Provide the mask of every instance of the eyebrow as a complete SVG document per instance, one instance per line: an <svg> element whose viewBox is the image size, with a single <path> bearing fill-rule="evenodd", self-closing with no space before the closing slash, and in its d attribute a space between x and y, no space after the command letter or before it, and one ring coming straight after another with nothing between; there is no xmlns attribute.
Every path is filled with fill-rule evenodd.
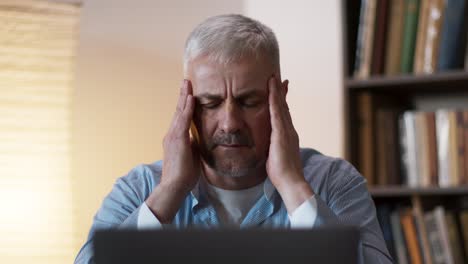
<svg viewBox="0 0 468 264"><path fill-rule="evenodd" d="M204 93L201 94L196 96L195 96L198 100L202 99L217 100L222 99L222 96L218 94Z"/></svg>
<svg viewBox="0 0 468 264"><path fill-rule="evenodd" d="M246 91L236 96L236 99L245 99L251 97L256 97L254 96L261 97L263 94L263 92L256 90L248 90L250 91ZM218 94L207 93L203 93L194 97L196 97L198 99L218 100L222 99L222 96Z"/></svg>

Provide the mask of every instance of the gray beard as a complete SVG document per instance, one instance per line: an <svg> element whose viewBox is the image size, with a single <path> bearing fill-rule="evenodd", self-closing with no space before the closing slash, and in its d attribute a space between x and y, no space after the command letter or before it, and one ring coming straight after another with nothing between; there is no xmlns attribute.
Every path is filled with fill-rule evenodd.
<svg viewBox="0 0 468 264"><path fill-rule="evenodd" d="M227 177L234 178L249 176L248 175L255 172L260 167L265 165L266 161L267 160L262 160L260 161L256 159L249 163L246 167L242 168L224 168L224 166L215 161L213 156L209 155L207 158L203 158L206 164L212 169L219 175L223 177Z"/></svg>

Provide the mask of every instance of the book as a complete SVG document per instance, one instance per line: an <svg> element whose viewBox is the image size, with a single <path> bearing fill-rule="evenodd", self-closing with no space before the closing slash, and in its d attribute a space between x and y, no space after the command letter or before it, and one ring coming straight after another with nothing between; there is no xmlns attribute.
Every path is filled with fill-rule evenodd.
<svg viewBox="0 0 468 264"><path fill-rule="evenodd" d="M412 199L413 205L413 212L415 220L415 223L419 239L421 251L422 251L423 263L428 264L432 264L433 262L431 251L428 238L427 229L424 219L424 217L421 203L419 199L420 198L414 198Z"/></svg>
<svg viewBox="0 0 468 264"><path fill-rule="evenodd" d="M375 183L375 163L374 142L375 138L374 133L374 115L373 117L374 101L373 96L369 93L363 93L358 96L357 100L358 116L358 143L359 147L358 162L358 166L362 175L365 177L369 186L373 186Z"/></svg>
<svg viewBox="0 0 468 264"><path fill-rule="evenodd" d="M360 21L358 31L358 37L357 41L356 62L354 76L356 78L367 78L370 76L371 70L372 51L374 39L374 30L376 14L377 0L362 0L362 6L360 16Z"/></svg>
<svg viewBox="0 0 468 264"><path fill-rule="evenodd" d="M436 134L435 115L434 111L425 113L427 129L427 133L428 133L427 137L428 143L427 141L428 149L429 168L430 186L438 186L438 170L437 147Z"/></svg>
<svg viewBox="0 0 468 264"><path fill-rule="evenodd" d="M428 128L426 116L426 112L414 112L415 122L415 133L416 155L416 160L418 169L417 178L417 182L416 186L423 187L427 187L431 185L429 158L428 133L427 128Z"/></svg>
<svg viewBox="0 0 468 264"><path fill-rule="evenodd" d="M457 121L457 112L453 110L449 112L449 128L450 126L449 133L449 146L450 158L449 160L451 169L450 180L450 186L458 186L460 181L460 175L458 153L458 144Z"/></svg>
<svg viewBox="0 0 468 264"><path fill-rule="evenodd" d="M385 54L385 75L395 75L400 73L401 67L401 55L402 39L403 31L404 19L402 19L404 14L405 0L392 0L389 5L389 9L387 35L387 44Z"/></svg>
<svg viewBox="0 0 468 264"><path fill-rule="evenodd" d="M371 71L371 75L379 75L383 74L384 70L384 55L386 40L387 21L388 7L388 0L377 0L376 15L374 33L374 39L372 55Z"/></svg>
<svg viewBox="0 0 468 264"><path fill-rule="evenodd" d="M438 171L439 187L447 187L451 186L451 182L452 168L450 160L452 158L452 154L450 150L450 134L451 128L449 120L449 110L441 109L436 111L435 115L436 119L436 133L437 145L438 167Z"/></svg>
<svg viewBox="0 0 468 264"><path fill-rule="evenodd" d="M360 70L363 59L364 54L363 51L364 45L365 25L366 19L365 21L366 16L365 16L367 8L367 1L365 0L361 0L360 3L360 9L359 20L357 36L356 43L355 60L354 65L354 69L353 76L354 74L355 78Z"/></svg>
<svg viewBox="0 0 468 264"><path fill-rule="evenodd" d="M455 231L457 238L458 242L459 242L457 251L458 249L461 253L461 257L462 263L466 263L468 262L468 258L466 256L465 247L465 243L462 224L460 216L462 212L466 211L465 210L463 205L453 208L451 211L455 225Z"/></svg>
<svg viewBox="0 0 468 264"><path fill-rule="evenodd" d="M405 185L412 187L417 187L419 184L418 176L419 172L418 163L418 156L416 142L415 114L411 110L403 113L400 120L400 135L401 156L402 172L404 176Z"/></svg>
<svg viewBox="0 0 468 264"><path fill-rule="evenodd" d="M377 209L377 216L387 248L391 256L395 256L394 243L393 233L392 233L390 216L391 212L391 209L389 205L380 205Z"/></svg>
<svg viewBox="0 0 468 264"><path fill-rule="evenodd" d="M466 111L463 111L463 140L465 144L465 159L463 163L464 165L465 163L465 176L463 179L462 183L464 184L468 184L468 110L464 110Z"/></svg>
<svg viewBox="0 0 468 264"><path fill-rule="evenodd" d="M468 70L468 40L467 43L465 47L465 57L464 68L467 72Z"/></svg>
<svg viewBox="0 0 468 264"><path fill-rule="evenodd" d="M458 216L461 228L460 232L462 236L463 246L464 244L465 259L468 260L468 210L463 210L459 212Z"/></svg>
<svg viewBox="0 0 468 264"><path fill-rule="evenodd" d="M411 208L408 208L401 211L400 219L404 235L407 245L410 258L410 263L415 264L423 264L422 259L418 241L417 233Z"/></svg>
<svg viewBox="0 0 468 264"><path fill-rule="evenodd" d="M427 229L427 235L429 244L431 248L431 253L432 259L434 264L443 264L450 263L449 255L448 251L449 249L444 241L443 235L439 227L439 223L436 217L435 210L424 213L424 218Z"/></svg>
<svg viewBox="0 0 468 264"><path fill-rule="evenodd" d="M416 36L418 26L419 4L419 0L405 0L405 9L404 18L403 37L402 41L401 62L401 73L411 73L413 68L414 53L415 47Z"/></svg>
<svg viewBox="0 0 468 264"><path fill-rule="evenodd" d="M466 179L467 177L465 169L465 154L466 156L465 149L465 142L464 133L465 135L464 112L462 111L457 111L456 113L455 111L456 119L456 146L453 147L455 147L457 151L456 155L458 170L457 185L467 184L466 183Z"/></svg>
<svg viewBox="0 0 468 264"><path fill-rule="evenodd" d="M420 50L416 50L414 69L414 73L432 73L436 70L441 32L443 11L444 11L444 0L423 0L425 5L421 5L426 9L421 9L422 12L426 12L420 16L420 22L422 23L419 27L418 37L422 37L418 40L417 47ZM421 21L422 18L425 21Z"/></svg>
<svg viewBox="0 0 468 264"><path fill-rule="evenodd" d="M416 73L421 73L422 69L423 55L425 43L427 39L427 35L428 31L427 29L429 12L430 0L421 0L420 4L420 8L418 22L418 27L416 39L416 44L414 56L414 60L413 71Z"/></svg>
<svg viewBox="0 0 468 264"><path fill-rule="evenodd" d="M391 214L390 218L393 238L394 238L394 245L395 253L396 257L393 259L396 259L398 264L405 264L409 263L408 258L409 257L405 240L401 225L400 220L399 210L394 210Z"/></svg>
<svg viewBox="0 0 468 264"><path fill-rule="evenodd" d="M458 235L457 225L455 220L455 216L453 212L445 211L445 217L448 235L448 238L450 246L452 258L455 264L462 264L464 263L464 259L461 246L461 242Z"/></svg>
<svg viewBox="0 0 468 264"><path fill-rule="evenodd" d="M376 109L376 145L377 151L376 166L377 170L376 175L376 181L377 185L385 186L390 185L396 185L401 184L400 171L399 172L400 164L400 158L398 145L399 141L398 128L398 119L399 109Z"/></svg>
<svg viewBox="0 0 468 264"><path fill-rule="evenodd" d="M388 163L387 165L388 157L388 146L386 143L387 135L387 123L388 113L382 109L378 109L375 114L376 116L375 120L376 126L375 125L376 145L375 143L376 151L376 185L383 186L387 186L389 183L389 179L391 176L389 170Z"/></svg>
<svg viewBox="0 0 468 264"><path fill-rule="evenodd" d="M455 69L463 69L465 51L467 28L466 24L467 20L466 4L466 0L447 0L445 6L444 15L441 32L440 45L438 52L438 56L437 71L443 71Z"/></svg>

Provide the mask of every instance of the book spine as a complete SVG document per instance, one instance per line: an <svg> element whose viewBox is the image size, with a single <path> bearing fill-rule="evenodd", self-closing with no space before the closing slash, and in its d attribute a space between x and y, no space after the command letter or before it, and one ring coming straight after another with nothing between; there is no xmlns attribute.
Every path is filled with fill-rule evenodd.
<svg viewBox="0 0 468 264"><path fill-rule="evenodd" d="M431 73L435 72L436 67L437 63L437 56L439 48L440 38L441 35L442 17L444 9L444 0L431 0L429 4L429 14L427 18L427 28L421 29L422 30L427 30L427 33L425 34L425 38L422 55L422 73Z"/></svg>
<svg viewBox="0 0 468 264"><path fill-rule="evenodd" d="M367 180L368 185L371 186L375 185L375 169L374 140L375 140L374 131L373 99L371 94L367 93L364 93L359 95L357 99L358 107L358 113L359 147L358 164L362 174Z"/></svg>
<svg viewBox="0 0 468 264"><path fill-rule="evenodd" d="M402 18L404 14L404 0L391 0L390 3L390 11L388 27L387 34L387 43L385 54L385 75L395 75L400 73L401 67L401 55L402 39L404 20Z"/></svg>
<svg viewBox="0 0 468 264"><path fill-rule="evenodd" d="M460 224L461 238L463 243L465 254L465 263L468 262L468 210L464 209L465 210L461 210L458 215L458 220Z"/></svg>
<svg viewBox="0 0 468 264"><path fill-rule="evenodd" d="M441 241L443 254L445 260L444 263L451 264L455 263L453 258L449 240L447 226L445 218L445 211L443 207L439 206L437 206L433 211L438 231L439 229L439 236Z"/></svg>
<svg viewBox="0 0 468 264"><path fill-rule="evenodd" d="M468 41L467 41L465 49L466 53L465 51L465 57L464 68L467 72L468 70Z"/></svg>
<svg viewBox="0 0 468 264"><path fill-rule="evenodd" d="M398 134L398 110L395 109L387 111L385 126L386 131L385 142L386 150L389 152L386 154L387 174L389 177L388 184L393 185L397 185L402 184L399 171L398 171L401 166L400 162L400 158L398 144L399 135Z"/></svg>
<svg viewBox="0 0 468 264"><path fill-rule="evenodd" d="M403 230L406 242L407 242L408 249L411 261L409 261L413 264L422 264L422 259L418 241L414 219L411 209L407 209L402 212L401 219L401 223Z"/></svg>
<svg viewBox="0 0 468 264"><path fill-rule="evenodd" d="M441 109L436 111L436 125L437 147L438 165L438 169L439 187L450 187L450 177L451 173L450 160L449 136L450 132L449 114L448 110Z"/></svg>
<svg viewBox="0 0 468 264"><path fill-rule="evenodd" d="M367 6L367 0L361 0L360 12L358 30L355 59L354 72L355 77L358 73L359 73L363 59L364 38L365 30L364 31L365 25L365 17Z"/></svg>
<svg viewBox="0 0 468 264"><path fill-rule="evenodd" d="M401 73L411 73L413 68L413 64L415 47L416 35L418 23L419 5L419 0L406 0L405 7L405 19L403 31L403 38L401 60Z"/></svg>
<svg viewBox="0 0 468 264"><path fill-rule="evenodd" d="M374 43L372 55L371 74L374 75L380 75L383 73L384 65L384 54L386 42L386 38L388 7L388 0L380 0L377 2L376 17L375 22Z"/></svg>
<svg viewBox="0 0 468 264"><path fill-rule="evenodd" d="M438 228L438 224L436 220L435 215L433 211L430 211L424 214L424 218L427 229L427 235L430 247L431 247L431 254L433 262L437 264L442 264L446 263L446 253L444 249L444 244L441 238L440 231Z"/></svg>
<svg viewBox="0 0 468 264"><path fill-rule="evenodd" d="M450 156L449 160L451 168L451 172L450 177L451 186L458 186L460 181L459 176L458 148L457 127L457 120L456 111L449 111L449 150Z"/></svg>
<svg viewBox="0 0 468 264"><path fill-rule="evenodd" d="M418 174L417 176L418 180L418 185L416 186L427 187L430 185L429 164L429 148L427 144L428 140L428 135L426 119L426 112L415 112L415 139L417 152Z"/></svg>
<svg viewBox="0 0 468 264"><path fill-rule="evenodd" d="M464 122L463 111L457 111L456 114L456 129L457 145L455 146L457 150L457 154L456 158L458 162L458 184L460 185L465 184L466 173L465 168L465 164L464 164L466 152L465 154L464 124Z"/></svg>
<svg viewBox="0 0 468 264"><path fill-rule="evenodd" d="M415 222L418 232L419 239L421 247L422 254L424 261L425 264L432 264L433 260L430 251L430 247L428 239L427 228L424 220L421 202L420 202L419 198L414 198L413 201L413 212L415 220Z"/></svg>
<svg viewBox="0 0 468 264"><path fill-rule="evenodd" d="M406 141L406 157L407 163L406 161L407 169L406 167L407 174L406 172L407 178L407 185L411 187L417 187L419 183L418 178L419 171L418 168L418 156L416 142L415 113L408 111L403 114L404 126Z"/></svg>
<svg viewBox="0 0 468 264"><path fill-rule="evenodd" d="M463 252L462 254L463 249L461 247L461 242L457 233L457 225L455 220L455 216L453 212L446 211L445 216L446 224L448 235L451 250L451 254L455 264L462 264L463 262Z"/></svg>
<svg viewBox="0 0 468 264"><path fill-rule="evenodd" d="M377 151L376 152L377 156L376 161L376 179L377 185L381 186L385 186L389 184L388 164L387 163L388 147L389 147L386 143L388 136L386 133L388 132L386 125L388 120L388 116L386 111L382 110L377 110L376 115L376 147Z"/></svg>
<svg viewBox="0 0 468 264"><path fill-rule="evenodd" d="M429 13L430 0L421 0L419 17L418 26L414 59L413 71L416 73L423 73L423 66L424 48L426 44L427 38L426 36L428 32L428 23L427 25Z"/></svg>
<svg viewBox="0 0 468 264"><path fill-rule="evenodd" d="M464 136L465 152L464 150L465 156L464 162L465 166L465 173L464 184L468 184L468 110L465 110L464 112L463 110L464 128ZM467 255L468 255L468 250L466 251ZM467 240L467 244L468 246L468 242Z"/></svg>
<svg viewBox="0 0 468 264"><path fill-rule="evenodd" d="M400 156L398 152L399 137L398 134L398 110L390 108L383 107L380 104L381 109L377 109L375 115L375 132L376 142L375 146L376 150L376 183L381 186L401 184L400 173L398 170L400 169Z"/></svg>
<svg viewBox="0 0 468 264"><path fill-rule="evenodd" d="M442 71L454 69L459 69L463 68L464 41L467 28L466 29L465 14L465 5L466 0L447 0L444 13L441 34L440 45L438 53L437 71Z"/></svg>
<svg viewBox="0 0 468 264"><path fill-rule="evenodd" d="M380 205L377 209L377 216L387 248L391 256L395 256L394 243L394 239L391 227L391 219L390 221L391 210L390 206L386 205Z"/></svg>
<svg viewBox="0 0 468 264"><path fill-rule="evenodd" d="M400 221L400 216L398 210L395 210L395 211L391 213L391 222L392 232L395 242L395 247L397 263L401 264L405 264L409 263L408 258L408 253Z"/></svg>
<svg viewBox="0 0 468 264"><path fill-rule="evenodd" d="M362 53L360 56L359 67L354 77L364 79L370 76L372 53L372 49L374 40L374 33L375 19L377 0L366 0L366 7L364 17L364 22L362 28L363 31L362 36L362 44L360 47L360 52Z"/></svg>
<svg viewBox="0 0 468 264"><path fill-rule="evenodd" d="M427 140L429 161L429 168L430 186L438 186L438 171L437 148L436 133L435 116L435 112L427 112L426 115L426 122L428 134Z"/></svg>

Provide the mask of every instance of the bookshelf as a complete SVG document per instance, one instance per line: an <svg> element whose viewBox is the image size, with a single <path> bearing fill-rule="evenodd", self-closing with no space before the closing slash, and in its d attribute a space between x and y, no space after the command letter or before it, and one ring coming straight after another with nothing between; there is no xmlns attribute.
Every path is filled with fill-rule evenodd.
<svg viewBox="0 0 468 264"><path fill-rule="evenodd" d="M369 190L374 199L382 199L398 197L402 197L421 196L421 197L428 196L433 196L444 197L451 196L468 195L468 186L453 187L445 188L435 187L415 188L403 186L386 186L384 187L374 187Z"/></svg>
<svg viewBox="0 0 468 264"><path fill-rule="evenodd" d="M365 90L377 92L385 92L391 94L409 94L417 92L433 92L440 93L443 88L443 93L452 92L468 92L468 71L459 71L455 71L421 75L405 75L385 77L383 76L373 77L365 80L355 79L351 77L347 77L345 80L346 89L351 90L347 92L353 93Z"/></svg>
<svg viewBox="0 0 468 264"><path fill-rule="evenodd" d="M343 56L345 120L346 137L345 141L346 157L361 171L361 165L358 160L359 150L358 138L359 128L358 106L357 97L364 93L389 99L386 104L402 110L415 110L414 98L418 96L449 96L464 97L468 103L468 70L458 69L428 74L400 74L388 76L384 74L372 75L366 78L358 78L354 77L358 33L361 4L361 0L342 0L343 40ZM457 186L446 188L432 187L421 187L413 188L405 186L390 185L392 186L369 186L372 195L381 198L396 196L407 196L424 194L424 196L437 195L459 195L468 196L468 186Z"/></svg>
<svg viewBox="0 0 468 264"><path fill-rule="evenodd" d="M382 169L379 165L379 157L385 149L376 138L383 138L391 134L382 134L382 129L377 129L380 124L375 116L383 109L392 109L396 112L394 128L397 134L390 145L397 146L399 150L390 154L401 159L403 150L400 142L401 124L398 122L404 112L411 111L435 112L441 108L468 109L468 65L448 70L435 70L429 74L416 71L416 65L410 72L388 74L387 70L374 70L374 64L383 62L374 60L376 45L371 45L373 51L366 53L371 57L368 61L367 76L363 77L357 69L363 62L363 52L356 54L358 49L362 49L363 41L359 42L361 17L361 0L342 0L343 46L343 78L345 129L345 156L368 180L368 188L377 208L377 212L387 246L395 261L406 259L406 263L434 263L430 256L447 254L456 263L468 263L468 180L462 180L459 184L441 187L438 181L411 187L407 181L403 183L408 177L407 165L400 159L397 169L385 170L386 177L397 179L398 184L393 180L382 181ZM435 234L444 228L434 228L434 221L445 224L445 233L451 234L450 243L457 240L460 247L448 246L439 252L434 252L433 242ZM383 20L378 17L382 15L379 10L382 0L375 0L376 18L365 20L374 22L377 29ZM391 5L398 1L404 3L417 2L422 6L425 0L388 0L387 12L390 12ZM363 112L363 102L370 102L361 99L366 96L372 100L372 107L365 108L368 113ZM416 251L408 247L410 239L420 247ZM466 18L464 44L465 48L468 35L468 20ZM399 225L400 238L395 237L395 220ZM407 231L412 229L417 234L417 238L408 237ZM363 131L363 119L373 120ZM429 0L425 3L447 3L447 1ZM383 35L374 29L375 40ZM468 0L465 4L465 17L468 17ZM373 138L367 145L362 142L368 138ZM464 177L468 179L468 166L464 166L467 170ZM412 35L419 35L417 29ZM379 56L386 59L381 51ZM384 27L388 29L391 21ZM391 15L387 14L386 19L390 19ZM368 153L367 157L362 153ZM418 45L416 40L414 46ZM468 155L466 150L464 155ZM407 220L412 217L412 221Z"/></svg>

